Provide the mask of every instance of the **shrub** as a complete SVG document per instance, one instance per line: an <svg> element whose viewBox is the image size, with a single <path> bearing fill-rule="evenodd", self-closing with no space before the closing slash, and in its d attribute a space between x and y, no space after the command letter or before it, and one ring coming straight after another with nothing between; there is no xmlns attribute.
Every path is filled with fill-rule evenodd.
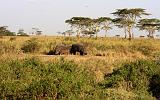
<svg viewBox="0 0 160 100"><path fill-rule="evenodd" d="M149 94L148 90L150 89L149 83L150 85L150 79L160 71L160 65L157 63L153 61L143 60L139 60L131 63L125 64L120 69L116 70L111 74L106 76L106 80L103 85L101 84L103 86L106 88L113 87L119 87L121 85L123 88L128 90L129 91L133 91L139 94Z"/></svg>
<svg viewBox="0 0 160 100"><path fill-rule="evenodd" d="M99 88L93 79L93 76L89 74L89 72L82 68L78 67L79 66L72 61L65 60L62 56L60 59L56 59L52 62L43 62L36 58L29 58L20 60L16 59L14 60L10 59L4 60L0 60L0 99L16 99L20 100L29 99L39 99L37 100L46 99L60 99L64 100L69 99L106 99L106 98L123 100L128 98L133 99L140 99L138 100L148 99L152 100L151 95L147 92L153 93L154 96L157 96L157 91L159 91L159 76L155 73L158 73L159 69L157 63L150 61L137 61L132 63L124 64L122 68L113 72L113 73L106 77L105 84L104 82ZM130 92L124 90L116 89L116 87L121 85L125 86L124 83L132 83L130 87ZM103 89L101 86L104 86Z"/></svg>
<svg viewBox="0 0 160 100"><path fill-rule="evenodd" d="M79 69L75 63L71 61L67 61L62 58L61 59L47 64L42 62L36 58L30 58L32 59L16 60L1 60L0 63L0 98L3 99L3 98L10 99L62 99L71 99L84 98L91 94L89 94L89 93L96 90L94 87L94 83L91 77L87 76L86 72L83 70Z"/></svg>
<svg viewBox="0 0 160 100"><path fill-rule="evenodd" d="M16 37L10 37L9 41L10 40L11 41L15 41L16 39Z"/></svg>
<svg viewBox="0 0 160 100"><path fill-rule="evenodd" d="M27 52L34 53L39 51L41 46L37 39L35 38L31 38L31 39L26 41L23 45L21 49L22 50L25 52Z"/></svg>

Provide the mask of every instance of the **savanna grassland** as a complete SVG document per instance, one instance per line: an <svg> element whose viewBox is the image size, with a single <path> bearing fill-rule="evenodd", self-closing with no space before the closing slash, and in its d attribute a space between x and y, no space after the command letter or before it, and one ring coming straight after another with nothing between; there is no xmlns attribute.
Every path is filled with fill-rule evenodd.
<svg viewBox="0 0 160 100"><path fill-rule="evenodd" d="M160 39L152 39L140 38L131 40L119 38L81 38L78 40L74 37L51 37L47 36L29 37L17 37L19 36L5 37L5 36L0 38L0 99L9 100L22 100L26 99L37 100L56 100L62 99L64 100L69 99L78 100L84 99L91 100L89 99L102 100L156 100L156 98L160 98L160 44ZM48 52L54 48L59 44L66 44L70 45L74 43L81 43L85 44L86 48L88 54L84 56L76 55L47 55Z"/></svg>

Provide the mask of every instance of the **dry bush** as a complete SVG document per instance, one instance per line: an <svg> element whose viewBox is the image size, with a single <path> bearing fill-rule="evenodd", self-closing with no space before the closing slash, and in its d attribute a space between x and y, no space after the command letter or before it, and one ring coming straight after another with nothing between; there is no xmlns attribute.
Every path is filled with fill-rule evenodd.
<svg viewBox="0 0 160 100"><path fill-rule="evenodd" d="M39 52L39 51L41 47L40 43L39 42L36 38L31 38L31 39L26 41L22 47L21 50L23 50L23 52L28 53L26 52L34 53Z"/></svg>
<svg viewBox="0 0 160 100"><path fill-rule="evenodd" d="M16 41L16 37L10 37L9 41L10 41L13 42L11 41Z"/></svg>

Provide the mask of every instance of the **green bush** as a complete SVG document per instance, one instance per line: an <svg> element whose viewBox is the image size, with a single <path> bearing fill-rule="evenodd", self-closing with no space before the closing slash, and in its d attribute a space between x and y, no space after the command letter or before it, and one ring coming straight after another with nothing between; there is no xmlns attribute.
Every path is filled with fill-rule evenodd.
<svg viewBox="0 0 160 100"><path fill-rule="evenodd" d="M40 43L39 42L36 38L31 38L31 39L26 41L23 45L21 49L22 50L26 53L27 52L34 53L39 51L41 47Z"/></svg>
<svg viewBox="0 0 160 100"><path fill-rule="evenodd" d="M73 62L64 60L63 58L54 62L47 63L43 63L39 60L36 58L30 58L32 59L16 60L1 60L0 63L0 98L2 99L6 98L7 99L55 99L71 99L84 98L88 96L90 92L96 90L94 87L94 81L93 83L92 77L88 76L86 72L84 70L77 68L77 65Z"/></svg>
<svg viewBox="0 0 160 100"><path fill-rule="evenodd" d="M153 94L153 96L157 97L159 89L159 79L160 65L153 61L140 60L135 62L131 63L124 64L122 68L116 70L105 78L106 79L104 83L99 83L99 85L94 81L94 77L87 71L82 68L80 68L77 64L72 61L65 60L63 57L55 59L53 62L43 62L38 59L34 57L32 58L28 58L20 60L18 59L14 60L10 59L5 60L5 59L0 60L0 99L6 99L10 100L13 99L17 100L36 99L40 100L43 99L52 99L50 100L59 99L65 100L68 99L94 99L98 100L98 99L102 100L107 98L112 99L116 99L123 100L127 98L138 100L151 99ZM123 93L119 93L118 87L121 86L125 87L124 83L127 83L129 89Z"/></svg>
<svg viewBox="0 0 160 100"><path fill-rule="evenodd" d="M149 93L153 91L149 91L150 87L150 81L154 75L158 74L160 71L160 66L157 62L153 61L145 60L139 60L131 63L125 64L120 69L116 70L111 74L106 76L106 81L100 85L103 86L105 88L116 87L117 89L120 85L121 86L128 91L132 91L138 94L141 94L152 95Z"/></svg>

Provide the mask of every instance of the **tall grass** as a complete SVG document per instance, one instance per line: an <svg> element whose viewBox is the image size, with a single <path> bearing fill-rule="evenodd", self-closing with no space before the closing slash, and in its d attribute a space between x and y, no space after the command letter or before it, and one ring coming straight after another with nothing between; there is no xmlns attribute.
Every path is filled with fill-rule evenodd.
<svg viewBox="0 0 160 100"><path fill-rule="evenodd" d="M100 38L96 39L92 38L81 38L80 40L76 40L76 38L72 37L71 39L67 39L62 37L36 37L38 42L41 44L40 51L39 53L47 52L54 48L57 44L70 44L68 45L75 43L82 43L86 44L89 55L95 55L98 53L103 53L106 55L110 54L111 53L110 51L114 52L115 54L120 53L118 54L123 53L121 54L125 53L126 55L130 53L135 54L138 52L146 56L150 56L152 53L157 52L160 50L160 46L159 42L160 40L144 39L135 39L131 41L126 40L128 39L112 38ZM25 45L27 45L27 41L28 41L33 37L16 37L16 41L15 39L12 43L14 45L16 45L17 49L19 49L23 47ZM0 39L0 41L6 41L4 42L10 41L10 37L5 37L2 39Z"/></svg>
<svg viewBox="0 0 160 100"><path fill-rule="evenodd" d="M0 41L0 55L8 53L17 53L19 51L17 47L16 49L16 44L12 42L8 41Z"/></svg>

